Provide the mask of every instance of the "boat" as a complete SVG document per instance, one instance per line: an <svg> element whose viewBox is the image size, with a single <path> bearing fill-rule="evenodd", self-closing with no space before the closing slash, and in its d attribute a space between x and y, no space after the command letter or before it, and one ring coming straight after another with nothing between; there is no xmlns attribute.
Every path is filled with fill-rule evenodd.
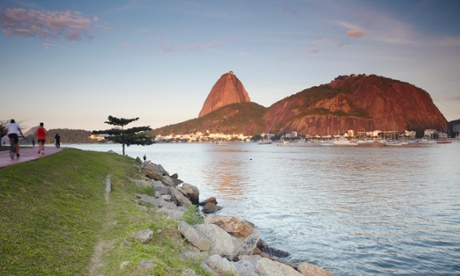
<svg viewBox="0 0 460 276"><path fill-rule="evenodd" d="M227 145L227 141L225 140L218 140L214 142L213 145L221 146L225 146Z"/></svg>
<svg viewBox="0 0 460 276"><path fill-rule="evenodd" d="M445 140L440 140L435 143L440 144L451 144L452 142L453 141Z"/></svg>
<svg viewBox="0 0 460 276"><path fill-rule="evenodd" d="M388 140L384 142L384 146L402 146L403 144L403 143L397 140Z"/></svg>
<svg viewBox="0 0 460 276"><path fill-rule="evenodd" d="M272 141L270 140L263 139L261 140L260 141L259 139L258 144L263 145L268 144L272 144Z"/></svg>
<svg viewBox="0 0 460 276"><path fill-rule="evenodd" d="M335 145L331 142L322 142L321 141L320 146L332 146Z"/></svg>
<svg viewBox="0 0 460 276"><path fill-rule="evenodd" d="M336 140L332 142L334 144L332 145L339 146L357 146L358 144L359 143L348 141L350 140L343 139L339 139L341 140Z"/></svg>
<svg viewBox="0 0 460 276"><path fill-rule="evenodd" d="M289 141L283 140L281 142L276 144L278 146L289 146L291 143Z"/></svg>

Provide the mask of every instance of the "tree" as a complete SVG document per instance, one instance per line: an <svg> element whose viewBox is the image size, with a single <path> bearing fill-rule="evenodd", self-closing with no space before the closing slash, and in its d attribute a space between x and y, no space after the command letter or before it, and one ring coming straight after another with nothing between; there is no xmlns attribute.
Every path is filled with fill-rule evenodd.
<svg viewBox="0 0 460 276"><path fill-rule="evenodd" d="M152 130L149 126L133 127L134 128L124 129L124 127L130 123L139 119L139 117L130 119L121 118L117 118L110 115L108 117L108 121L103 122L117 127L107 130L93 131L93 134L108 134L109 136L105 138L116 143L121 143L123 156L125 155L125 145L129 146L133 144L138 145L150 145L154 143L153 138L155 137L150 137L142 133L143 132Z"/></svg>

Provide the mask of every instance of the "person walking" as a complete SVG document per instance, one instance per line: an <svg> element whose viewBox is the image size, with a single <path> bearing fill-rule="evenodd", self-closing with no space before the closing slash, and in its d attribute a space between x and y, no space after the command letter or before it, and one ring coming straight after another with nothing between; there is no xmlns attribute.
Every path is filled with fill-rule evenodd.
<svg viewBox="0 0 460 276"><path fill-rule="evenodd" d="M23 137L25 137L24 136L18 124L16 124L14 119L11 119L9 124L7 126L7 135L9 138L10 146L14 139L17 159L20 155L19 152L19 138L18 140L19 134Z"/></svg>
<svg viewBox="0 0 460 276"><path fill-rule="evenodd" d="M56 148L60 148L60 136L57 132L54 138L55 138L55 144Z"/></svg>
<svg viewBox="0 0 460 276"><path fill-rule="evenodd" d="M44 155L44 147L46 139L46 129L44 128L44 124L42 121L36 131L38 144L39 149L38 154L40 154Z"/></svg>

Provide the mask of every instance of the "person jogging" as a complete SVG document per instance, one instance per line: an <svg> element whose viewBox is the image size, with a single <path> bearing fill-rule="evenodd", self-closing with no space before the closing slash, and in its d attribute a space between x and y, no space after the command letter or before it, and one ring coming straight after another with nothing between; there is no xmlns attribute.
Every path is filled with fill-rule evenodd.
<svg viewBox="0 0 460 276"><path fill-rule="evenodd" d="M14 119L11 119L10 123L7 126L7 133L11 145L14 139L15 145L16 155L18 159L20 155L19 152L19 138L18 140L19 134L24 137L24 136L18 124L16 124Z"/></svg>
<svg viewBox="0 0 460 276"><path fill-rule="evenodd" d="M38 154L40 154L44 155L44 151L45 147L44 147L46 139L46 129L44 128L44 124L42 121L36 131L38 144L39 149Z"/></svg>

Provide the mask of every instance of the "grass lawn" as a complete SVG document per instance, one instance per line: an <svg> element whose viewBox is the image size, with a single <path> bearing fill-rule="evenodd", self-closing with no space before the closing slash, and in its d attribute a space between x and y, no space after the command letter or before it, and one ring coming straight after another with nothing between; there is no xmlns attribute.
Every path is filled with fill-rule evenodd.
<svg viewBox="0 0 460 276"><path fill-rule="evenodd" d="M0 275L181 275L186 268L192 268L199 275L205 274L196 263L189 262L180 257L185 245L177 229L177 222L168 220L163 216L156 213L152 206L138 203L134 194L151 192L151 190L137 185L133 180L140 178L139 165L134 159L111 153L91 152L65 148L62 152L31 162L0 168ZM140 244L132 238L133 233L148 228L153 229L154 239L146 244ZM146 269L138 266L143 261L154 263L154 268ZM106 193L106 183L110 175L111 191ZM122 270L120 266L124 261L126 265Z"/></svg>

